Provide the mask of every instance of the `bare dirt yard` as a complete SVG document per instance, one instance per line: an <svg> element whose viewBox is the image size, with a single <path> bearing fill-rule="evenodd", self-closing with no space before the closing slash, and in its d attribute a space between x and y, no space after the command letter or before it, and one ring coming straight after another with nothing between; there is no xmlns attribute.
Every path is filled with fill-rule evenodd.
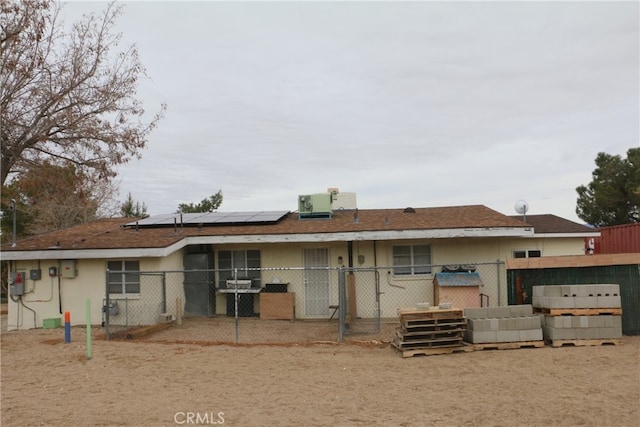
<svg viewBox="0 0 640 427"><path fill-rule="evenodd" d="M640 426L640 337L625 337L622 345L526 348L511 350L490 350L405 358L383 341L372 340L340 344L326 342L313 344L208 345L192 330L178 327L134 341L101 340L102 328L94 326L91 359L87 360L86 329L73 327L71 344L64 344L64 329L45 329L5 332L1 336L1 426L170 426L183 425L282 426Z"/></svg>

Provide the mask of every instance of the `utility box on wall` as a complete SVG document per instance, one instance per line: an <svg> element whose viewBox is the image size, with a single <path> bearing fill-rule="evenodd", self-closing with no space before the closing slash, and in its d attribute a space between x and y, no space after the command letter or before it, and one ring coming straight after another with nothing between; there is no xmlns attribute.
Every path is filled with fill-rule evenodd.
<svg viewBox="0 0 640 427"><path fill-rule="evenodd" d="M64 278L75 278L77 274L76 260L63 260L61 263L61 276Z"/></svg>

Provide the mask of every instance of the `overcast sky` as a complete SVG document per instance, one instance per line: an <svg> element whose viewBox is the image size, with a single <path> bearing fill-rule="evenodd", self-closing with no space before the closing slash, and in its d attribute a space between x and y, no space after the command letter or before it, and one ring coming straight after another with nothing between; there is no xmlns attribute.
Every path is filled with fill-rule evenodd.
<svg viewBox="0 0 640 427"><path fill-rule="evenodd" d="M158 125L141 157L120 169L121 201L129 192L154 215L174 212L180 203L196 203L222 189L224 199L220 211L297 210L297 195L324 192L329 186L356 193L358 208L403 208L481 204L512 216L517 199L527 200L531 214L549 213L580 222L575 213L577 186L589 184L598 151L625 156L627 149L640 146L639 2L169 2L128 2L117 26L126 45L136 43L149 77L141 82L138 95L152 114L163 101L169 104L165 119ZM102 10L107 3L74 1L65 6L67 21L83 12Z"/></svg>

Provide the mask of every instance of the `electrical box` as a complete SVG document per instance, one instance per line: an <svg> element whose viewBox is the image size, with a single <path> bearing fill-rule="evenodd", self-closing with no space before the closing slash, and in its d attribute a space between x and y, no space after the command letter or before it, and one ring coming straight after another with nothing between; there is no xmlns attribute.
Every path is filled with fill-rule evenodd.
<svg viewBox="0 0 640 427"><path fill-rule="evenodd" d="M76 264L76 260L63 260L61 263L61 276L64 278L75 278L77 274Z"/></svg>
<svg viewBox="0 0 640 427"><path fill-rule="evenodd" d="M39 280L41 280L41 270L39 269L33 269L29 271L30 275L30 279L34 281Z"/></svg>
<svg viewBox="0 0 640 427"><path fill-rule="evenodd" d="M56 277L57 275L57 268L54 266L50 267L49 268L49 273L48 273L50 277Z"/></svg>
<svg viewBox="0 0 640 427"><path fill-rule="evenodd" d="M24 272L12 272L11 275L12 282L10 286L9 293L10 291L10 296L20 296L24 295Z"/></svg>

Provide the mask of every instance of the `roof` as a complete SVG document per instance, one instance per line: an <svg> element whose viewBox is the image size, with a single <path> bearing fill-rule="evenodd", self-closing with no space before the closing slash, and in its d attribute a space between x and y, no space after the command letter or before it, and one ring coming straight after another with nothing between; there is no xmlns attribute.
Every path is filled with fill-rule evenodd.
<svg viewBox="0 0 640 427"><path fill-rule="evenodd" d="M568 233L587 233L593 235L598 235L597 230L585 225L581 224L550 214L542 214L540 215L526 215L525 222L533 227L536 235L539 234L554 234L559 233L563 234ZM511 218L522 219L521 215L516 216L510 216Z"/></svg>
<svg viewBox="0 0 640 427"><path fill-rule="evenodd" d="M512 218L482 205L446 207L344 210L335 210L331 219L299 219L297 213L287 213L278 222L261 224L180 224L179 217L173 227L136 227L132 218L120 218L104 219L19 240L16 246L6 245L2 247L3 259L27 259L14 252L37 251L48 251L41 257L49 256L56 251L74 251L58 255L78 257L79 251L158 248L173 248L166 252L157 251L145 256L165 256L178 246L188 244L262 242L377 240L428 238L505 236L531 236L532 230L518 218Z"/></svg>

